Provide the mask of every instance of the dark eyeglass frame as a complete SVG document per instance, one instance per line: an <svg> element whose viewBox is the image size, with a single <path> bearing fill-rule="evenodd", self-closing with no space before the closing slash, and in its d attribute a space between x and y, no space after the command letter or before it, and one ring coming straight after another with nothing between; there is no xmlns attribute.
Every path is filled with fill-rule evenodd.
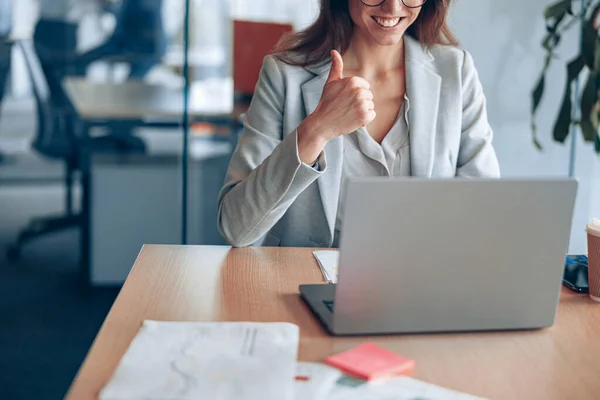
<svg viewBox="0 0 600 400"><path fill-rule="evenodd" d="M368 7L378 7L382 5L387 0L382 0L382 1L375 5L373 5L365 3L365 0L360 0L362 4ZM421 5L417 6L411 6L407 5L405 0L402 0L402 4L403 3L405 7L413 9L423 7L427 0L423 0L423 2Z"/></svg>

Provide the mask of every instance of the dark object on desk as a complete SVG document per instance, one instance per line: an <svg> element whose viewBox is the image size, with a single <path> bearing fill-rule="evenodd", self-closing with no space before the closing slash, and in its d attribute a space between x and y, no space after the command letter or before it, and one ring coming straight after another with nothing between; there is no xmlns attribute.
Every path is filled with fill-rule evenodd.
<svg viewBox="0 0 600 400"><path fill-rule="evenodd" d="M588 258L584 255L567 255L565 263L565 269L563 279L563 285L575 292L580 293L589 293L588 278Z"/></svg>
<svg viewBox="0 0 600 400"><path fill-rule="evenodd" d="M19 234L15 244L8 248L8 259L12 261L19 258L23 245L37 237L71 228L81 228L82 220L80 213L74 211L73 202L73 188L75 174L80 165L80 156L83 146L87 146L92 151L100 151L119 152L126 148L122 140L109 136L98 137L85 142L75 136L75 113L69 100L60 83L53 74L51 66L42 63L38 57L31 41L21 41L19 46L23 53L31 80L37 108L37 131L32 147L43 156L64 161L65 165L65 185L66 191L65 214L34 218Z"/></svg>

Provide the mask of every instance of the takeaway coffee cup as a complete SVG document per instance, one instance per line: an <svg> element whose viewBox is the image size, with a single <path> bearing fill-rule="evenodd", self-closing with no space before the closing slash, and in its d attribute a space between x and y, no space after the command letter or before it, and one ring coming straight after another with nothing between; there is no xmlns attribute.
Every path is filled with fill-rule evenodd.
<svg viewBox="0 0 600 400"><path fill-rule="evenodd" d="M587 230L588 252L588 270L589 292L590 298L595 301L600 302L600 219L595 218L587 225L586 232Z"/></svg>

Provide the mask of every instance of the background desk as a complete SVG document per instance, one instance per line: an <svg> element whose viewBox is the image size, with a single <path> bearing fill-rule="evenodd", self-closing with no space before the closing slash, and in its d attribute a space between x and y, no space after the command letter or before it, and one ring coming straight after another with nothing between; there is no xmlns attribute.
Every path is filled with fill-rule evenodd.
<svg viewBox="0 0 600 400"><path fill-rule="evenodd" d="M298 284L322 282L322 277L310 249L258 248L232 249L220 247L145 246L100 331L68 394L69 399L94 399L112 374L144 319L176 321L287 321L299 325L301 330L299 358L304 361L322 361L326 356L351 348L367 338L333 338L328 336L298 297ZM600 344L600 304L593 303L584 295L575 295L563 290L556 325L548 329L532 331L464 334L403 335L368 339L417 361L415 377L440 385L495 399L595 399L600 395Z"/></svg>
<svg viewBox="0 0 600 400"><path fill-rule="evenodd" d="M144 122L150 120L181 123L183 112L183 89L133 80L117 83L94 83L82 78L68 78L64 80L63 86L80 119L87 121L127 120ZM236 111L231 104L224 104L226 99L220 102L215 101L211 103L202 98L200 83L191 83L188 112L191 120L212 121L227 123L236 115ZM219 93L221 98L227 97L227 93ZM229 97L233 100L233 88Z"/></svg>
<svg viewBox="0 0 600 400"><path fill-rule="evenodd" d="M67 78L63 83L63 88L73 107L78 124L78 136L85 142L92 127L105 126L124 122L133 127L177 128L181 127L183 114L183 89L132 80L117 84L109 83L94 83L81 78ZM205 122L227 127L230 134L219 138L230 143L230 148L234 148L237 141L237 133L241 127L240 116L247 110L247 104L237 104L233 108L225 106L226 101L215 101L212 106L206 102L206 94L201 91L207 87L197 82L192 84L190 91L189 114L189 122ZM97 197L103 194L94 183L91 168L93 156L82 145L80 162L82 189L82 205L81 266L84 278L87 282L96 276L92 262L99 260L92 247L94 243L91 210L92 199L90 193ZM165 168L163 172L168 171L173 175L173 182L176 186L169 198L174 202L179 202L179 177L182 171L180 166L179 169ZM121 275L126 274L131 263L125 266L115 265L122 272L115 274L109 273L98 280L103 284L118 283ZM228 160L227 158L224 165L216 172L213 180L222 184ZM213 191L203 194L210 199L217 198L218 188ZM215 244L215 239L196 243ZM177 139L177 135L181 136L181 131L177 130L172 139ZM174 241L162 239L160 243L171 243ZM222 93L217 97L222 98L228 94ZM129 250L136 253L137 246ZM217 226L209 219L210 226ZM231 99L233 99L233 89L231 88ZM132 156L139 159L145 156ZM217 213L210 207L210 212ZM171 161L170 166L177 165Z"/></svg>

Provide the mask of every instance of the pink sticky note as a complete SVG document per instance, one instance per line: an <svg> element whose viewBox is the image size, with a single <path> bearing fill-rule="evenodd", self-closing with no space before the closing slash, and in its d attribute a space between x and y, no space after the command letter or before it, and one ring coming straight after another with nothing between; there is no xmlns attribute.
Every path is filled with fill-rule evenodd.
<svg viewBox="0 0 600 400"><path fill-rule="evenodd" d="M407 359L371 343L365 343L353 349L329 357L324 361L328 364L341 370L347 374L365 380L373 380L388 377L395 375L410 375L415 367L414 360Z"/></svg>

